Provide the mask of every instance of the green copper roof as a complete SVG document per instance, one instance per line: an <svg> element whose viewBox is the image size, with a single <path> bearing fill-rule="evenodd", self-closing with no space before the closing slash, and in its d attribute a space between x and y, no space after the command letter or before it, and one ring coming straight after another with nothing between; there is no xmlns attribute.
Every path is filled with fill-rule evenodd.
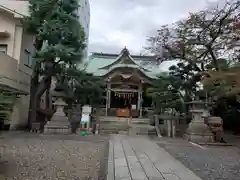
<svg viewBox="0 0 240 180"><path fill-rule="evenodd" d="M164 62L157 66L154 60L155 57L151 56L133 56L129 55L130 59L134 62L132 63L117 63L120 62L119 58L121 58L122 51L119 55L115 54L110 54L94 53L90 56L89 57L86 69L87 72L92 73L96 76L103 76L116 68L120 68L124 67L129 68L136 68L138 69L147 76L151 78L155 78L161 73L167 70L169 68L166 68L166 63L167 63L169 67L169 63L165 62Z"/></svg>

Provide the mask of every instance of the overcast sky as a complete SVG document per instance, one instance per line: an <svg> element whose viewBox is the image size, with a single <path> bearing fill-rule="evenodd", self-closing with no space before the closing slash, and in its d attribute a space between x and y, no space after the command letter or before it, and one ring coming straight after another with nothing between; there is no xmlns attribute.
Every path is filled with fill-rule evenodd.
<svg viewBox="0 0 240 180"><path fill-rule="evenodd" d="M90 0L91 18L90 27L89 48L89 52L119 53L122 48L127 47L131 53L139 54L143 48L142 48L145 44L147 36L154 34L160 25L172 23L187 16L189 12L194 12L202 9L206 7L208 3L217 0Z"/></svg>

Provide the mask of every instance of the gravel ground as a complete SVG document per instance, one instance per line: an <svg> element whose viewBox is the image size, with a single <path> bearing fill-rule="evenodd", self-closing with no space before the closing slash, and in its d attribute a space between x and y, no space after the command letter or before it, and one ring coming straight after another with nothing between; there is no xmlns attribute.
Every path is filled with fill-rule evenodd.
<svg viewBox="0 0 240 180"><path fill-rule="evenodd" d="M108 138L99 136L87 136L85 137L73 135L75 136L42 135L32 134L32 135L24 133L25 134L9 134L0 138L0 146L6 146L0 161L0 180L97 180L104 179L106 168L105 169L108 153Z"/></svg>
<svg viewBox="0 0 240 180"><path fill-rule="evenodd" d="M204 180L240 180L240 153L238 148L234 147L204 147L207 149L202 149L198 147L194 146L187 142L182 140L171 140L167 139L167 140L164 139L158 143L162 147L163 147L174 157L183 163L187 167L193 171L197 175Z"/></svg>

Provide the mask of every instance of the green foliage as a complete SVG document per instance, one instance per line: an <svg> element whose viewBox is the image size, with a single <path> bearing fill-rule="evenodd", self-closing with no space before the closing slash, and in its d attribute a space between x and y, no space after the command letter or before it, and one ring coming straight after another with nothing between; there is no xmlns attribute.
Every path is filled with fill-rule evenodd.
<svg viewBox="0 0 240 180"><path fill-rule="evenodd" d="M147 49L159 56L161 60L177 60L190 63L198 72L205 71L207 67L210 63L215 70L219 70L219 61L223 56L232 61L237 60L239 56L239 50L238 46L239 40L239 34L234 27L236 14L239 13L240 3L239 1L233 0L234 1L229 1L223 6L218 6L211 9L205 10L195 13L190 14L189 17L174 24L168 25L163 26L158 30L156 35L148 38L149 46Z"/></svg>
<svg viewBox="0 0 240 180"><path fill-rule="evenodd" d="M103 99L104 87L104 80L99 77L94 76L90 73L86 73L84 70L80 70L72 67L73 68L66 68L66 75L57 77L58 83L61 88L65 90L65 91L68 96L68 102L72 102L74 104L82 104L80 105L88 104L94 107L98 106L102 103Z"/></svg>
<svg viewBox="0 0 240 180"><path fill-rule="evenodd" d="M3 90L0 90L0 121L4 121L9 120L9 116L11 112L17 98L16 94Z"/></svg>
<svg viewBox="0 0 240 180"><path fill-rule="evenodd" d="M99 77L94 76L85 72L80 72L80 74L79 78L76 78L76 83L74 96L80 104L90 104L91 106L96 107L100 105L104 99L103 100L104 87L103 89L104 84L104 80Z"/></svg>
<svg viewBox="0 0 240 180"><path fill-rule="evenodd" d="M204 77L202 82L203 82L205 89L207 89L210 95L215 99L220 98L224 98L228 97L237 96L240 94L240 72L239 74L240 66L238 65L233 65L235 66L231 66L221 71L208 71L204 73Z"/></svg>
<svg viewBox="0 0 240 180"><path fill-rule="evenodd" d="M51 15L52 11L56 6L57 4L56 5L57 0L29 0L29 10L30 16L25 18L24 22L25 28L27 31L35 35L36 34L38 33L38 29L42 26L43 22Z"/></svg>
<svg viewBox="0 0 240 180"><path fill-rule="evenodd" d="M83 28L80 24L78 14L79 0L29 0L30 5L29 10L30 16L25 18L24 23L25 30L35 36L35 54L33 55L35 62L34 70L31 81L31 98L30 103L32 111L29 114L29 125L32 121L36 121L36 110L40 102L40 98L45 91L50 88L52 77L59 75L66 75L66 68L72 67L81 62L83 56L83 52L85 48L85 36ZM38 79L41 75L41 80Z"/></svg>
<svg viewBox="0 0 240 180"><path fill-rule="evenodd" d="M179 79L178 79L174 76L166 74L164 74L160 76L159 75L158 79L153 82L154 86L153 88L149 88L147 91L147 95L153 98L153 106L156 112L161 113L159 112L164 112L169 109L174 109L177 111L182 111L183 109L183 102L182 95L180 91L180 88Z"/></svg>
<svg viewBox="0 0 240 180"><path fill-rule="evenodd" d="M204 73L211 74L212 78L208 78L205 83L204 90L200 91L210 91L209 95L215 98L222 97L227 94L237 93L240 88L235 86L237 85L236 80L238 75L227 72L233 70L233 64L239 61L240 53L239 48L240 36L238 28L236 28L239 24L239 15L240 1L232 0L218 6L214 7L195 13L190 13L189 17L185 19L170 25L165 25L158 29L156 35L148 38L149 45L146 49L158 56L160 61L169 60L178 60L178 65L170 67L170 74L176 77L178 77L181 91L184 91L186 97L183 99L191 99L199 93L199 89L198 84L201 80ZM220 71L221 76L215 73L216 71Z"/></svg>
<svg viewBox="0 0 240 180"><path fill-rule="evenodd" d="M25 18L25 26L27 31L36 35L36 43L40 43L37 45L35 45L36 49L36 53L35 57L38 63L44 65L39 67L42 75L52 76L64 69L66 65L70 65L80 63L83 55L83 51L85 47L85 38L83 29L80 24L78 18L79 18L77 13L79 8L78 1L79 0L30 0L30 16ZM37 48L40 44L41 48ZM63 64L59 67L58 64Z"/></svg>

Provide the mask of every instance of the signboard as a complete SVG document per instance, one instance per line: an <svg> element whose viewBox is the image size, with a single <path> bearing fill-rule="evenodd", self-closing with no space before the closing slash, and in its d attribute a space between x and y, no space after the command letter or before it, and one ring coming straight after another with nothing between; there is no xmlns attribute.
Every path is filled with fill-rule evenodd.
<svg viewBox="0 0 240 180"><path fill-rule="evenodd" d="M90 121L90 114L92 111L92 107L87 105L86 105L82 107L82 112L81 123L83 124L91 122Z"/></svg>
<svg viewBox="0 0 240 180"><path fill-rule="evenodd" d="M81 123L89 123L90 119L90 118L89 114L82 114L81 121Z"/></svg>
<svg viewBox="0 0 240 180"><path fill-rule="evenodd" d="M92 107L88 105L86 105L82 107L82 113L86 114L90 114L92 111Z"/></svg>

